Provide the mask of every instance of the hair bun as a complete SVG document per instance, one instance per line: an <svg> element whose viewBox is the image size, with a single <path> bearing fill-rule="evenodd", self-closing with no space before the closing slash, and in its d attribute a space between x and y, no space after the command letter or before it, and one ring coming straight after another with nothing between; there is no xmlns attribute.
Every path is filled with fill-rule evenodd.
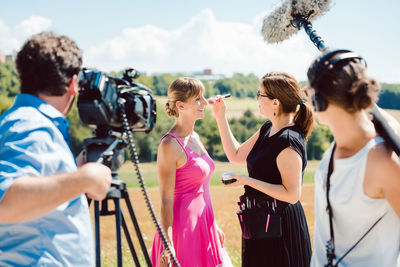
<svg viewBox="0 0 400 267"><path fill-rule="evenodd" d="M376 102L378 97L378 93L380 89L379 85L375 79L369 78L363 78L354 83L351 90L349 92L353 97L353 108L356 110L360 110L368 108L374 103Z"/></svg>
<svg viewBox="0 0 400 267"><path fill-rule="evenodd" d="M168 101L165 105L165 109L167 114L167 116L172 117L172 116L176 116L176 112L170 107L170 103Z"/></svg>

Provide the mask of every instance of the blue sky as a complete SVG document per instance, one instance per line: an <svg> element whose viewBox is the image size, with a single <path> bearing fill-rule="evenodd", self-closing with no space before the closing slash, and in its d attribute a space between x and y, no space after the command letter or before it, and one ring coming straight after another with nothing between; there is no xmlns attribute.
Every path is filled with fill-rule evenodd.
<svg viewBox="0 0 400 267"><path fill-rule="evenodd" d="M235 72L255 73L258 77L269 71L286 71L295 75L298 80L305 80L308 66L319 52L309 40L303 30L279 44L265 44L260 33L263 16L277 4L279 0L262 1L258 0L243 1L233 0L179 0L159 1L153 0L139 1L117 0L110 1L74 0L67 1L55 0L39 0L35 1L21 0L2 0L0 7L0 50L4 53L10 53L19 49L29 35L44 30L50 30L60 34L64 34L75 40L84 52L84 65L107 71L117 71L131 66L148 73L201 71L206 68L211 68L216 73L230 75ZM400 8L400 0L337 0L328 12L313 21L313 26L329 47L351 49L364 56L368 64L370 75L382 82L400 83L400 54L397 48L400 44L400 35L398 15Z"/></svg>

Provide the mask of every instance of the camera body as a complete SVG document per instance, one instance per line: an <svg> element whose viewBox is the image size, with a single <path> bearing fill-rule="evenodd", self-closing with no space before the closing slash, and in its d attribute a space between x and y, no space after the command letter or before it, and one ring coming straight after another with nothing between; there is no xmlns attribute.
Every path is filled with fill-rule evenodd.
<svg viewBox="0 0 400 267"><path fill-rule="evenodd" d="M121 114L125 113L130 130L149 132L155 127L156 121L156 102L152 95L152 90L137 82L135 80L140 74L133 69L126 69L122 77L117 77L111 76L103 72L84 68L79 75L79 81L80 91L77 105L80 118L85 125L107 127L119 132L123 132L123 123Z"/></svg>

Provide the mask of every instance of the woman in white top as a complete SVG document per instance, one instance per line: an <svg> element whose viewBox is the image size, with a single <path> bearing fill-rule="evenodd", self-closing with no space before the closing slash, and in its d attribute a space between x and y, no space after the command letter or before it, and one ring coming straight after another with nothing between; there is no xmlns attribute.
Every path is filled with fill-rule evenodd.
<svg viewBox="0 0 400 267"><path fill-rule="evenodd" d="M308 71L309 86L305 91L308 101L312 102L319 122L329 126L333 134L335 141L325 154L316 171L315 178L315 205L314 250L310 266L389 266L399 266L400 236L400 159L384 142L377 132L368 115L368 111L377 99L380 88L377 82L367 76L365 63L361 56L347 50L335 50L322 55L314 61ZM400 127L398 122L382 111L391 126L399 133ZM328 171L331 155L333 155L331 176L328 180ZM328 203L333 217L330 221ZM328 253L327 245L334 250ZM327 197L327 188L329 188L329 203Z"/></svg>

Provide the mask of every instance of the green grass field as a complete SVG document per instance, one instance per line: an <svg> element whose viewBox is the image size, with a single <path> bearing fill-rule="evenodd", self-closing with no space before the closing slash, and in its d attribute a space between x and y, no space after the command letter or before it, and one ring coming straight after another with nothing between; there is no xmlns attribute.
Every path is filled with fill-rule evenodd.
<svg viewBox="0 0 400 267"><path fill-rule="evenodd" d="M241 264L241 231L237 219L236 213L237 207L236 203L238 198L243 192L243 186L227 188L221 185L220 178L221 174L226 171L233 171L237 173L247 174L246 165L236 165L225 162L220 162L216 161L216 168L211 180L210 193L212 200L215 217L218 224L225 233L225 246L234 266L239 267ZM136 173L133 164L129 161L122 166L119 171L119 178L126 182L129 188L131 202L133 206L149 253L152 246L153 237L156 230L154 225L151 219L141 191L138 185ZM114 218L110 216L101 217L101 236L102 243L101 256L102 266L109 267L116 266L115 231L115 225ZM318 161L310 161L305 172L301 201L304 208L311 236L313 233L313 224L314 220L313 207L314 192L313 177ZM156 162L151 163L143 163L139 164L144 179L147 186L147 191L159 220L160 218L160 197L157 178ZM124 236L123 239L123 261L124 266L135 266ZM128 221L128 226L138 252L141 265L146 266L143 256L140 252L140 248L132 225ZM126 216L128 214L124 203L121 206ZM113 206L113 202L109 201L110 206Z"/></svg>
<svg viewBox="0 0 400 267"><path fill-rule="evenodd" d="M232 164L228 162L222 162L216 161L215 163L216 167L211 179L211 185L221 185L220 179L223 172L232 171L238 174L247 174L246 164ZM135 169L133 164L131 161L127 161L120 169L118 173L118 177L126 183L128 187L138 187L139 185ZM139 166L140 169L145 182L146 186L152 187L158 186L157 170L155 161L151 163L140 163ZM313 183L314 179L314 174L318 161L309 161L305 172L304 179L304 183Z"/></svg>

